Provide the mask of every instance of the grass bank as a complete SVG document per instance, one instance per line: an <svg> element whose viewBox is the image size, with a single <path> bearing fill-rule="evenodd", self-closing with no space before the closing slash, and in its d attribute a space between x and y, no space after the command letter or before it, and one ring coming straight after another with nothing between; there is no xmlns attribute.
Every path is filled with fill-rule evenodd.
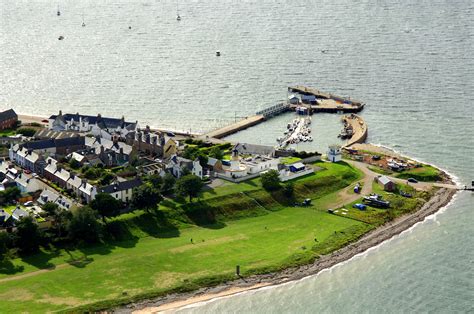
<svg viewBox="0 0 474 314"><path fill-rule="evenodd" d="M316 205L309 207L292 207L290 203L280 192L268 193L262 189L258 179L241 184L225 183L211 191L205 191L199 200L191 204L167 200L156 215L140 211L119 216L107 222L115 237L98 246L66 249L45 249L39 254L0 264L0 312L35 312L85 310L95 310L176 291L187 291L235 278L235 266L240 265L243 275L264 273L306 263L356 240L363 234L374 227L372 224L327 213L325 209ZM319 172L295 181L295 199L311 197L317 205L319 199L335 199L339 190L361 178L361 173L345 163L335 164L318 163Z"/></svg>

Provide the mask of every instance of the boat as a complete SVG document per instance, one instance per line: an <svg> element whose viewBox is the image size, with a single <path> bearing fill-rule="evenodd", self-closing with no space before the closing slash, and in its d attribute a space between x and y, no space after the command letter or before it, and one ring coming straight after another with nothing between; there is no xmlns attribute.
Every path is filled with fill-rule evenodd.
<svg viewBox="0 0 474 314"><path fill-rule="evenodd" d="M82 17L82 27L85 27L86 25L84 19L84 14Z"/></svg>
<svg viewBox="0 0 474 314"><path fill-rule="evenodd" d="M58 37L58 40L63 40L64 39L64 35L63 37L62 35Z"/></svg>
<svg viewBox="0 0 474 314"><path fill-rule="evenodd" d="M216 56L221 56L221 55L220 51L216 51Z"/></svg>
<svg viewBox="0 0 474 314"><path fill-rule="evenodd" d="M179 4L178 0L176 1L177 11L177 16L176 20L179 21L181 20L181 17L179 13Z"/></svg>

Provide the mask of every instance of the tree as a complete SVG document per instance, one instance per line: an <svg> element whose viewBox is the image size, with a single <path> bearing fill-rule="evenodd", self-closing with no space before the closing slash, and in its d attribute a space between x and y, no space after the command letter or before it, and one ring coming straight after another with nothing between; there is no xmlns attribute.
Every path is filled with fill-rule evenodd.
<svg viewBox="0 0 474 314"><path fill-rule="evenodd" d="M54 224L57 231L57 234L60 239L62 236L62 231L66 228L72 217L72 213L69 211L63 208L59 208L55 211L54 218L55 223Z"/></svg>
<svg viewBox="0 0 474 314"><path fill-rule="evenodd" d="M48 216L52 217L54 220L54 227L56 228L58 237L60 238L62 236L62 232L71 218L71 213L67 210L63 208L60 208L56 203L48 202L47 203L43 205L42 209L46 212Z"/></svg>
<svg viewBox="0 0 474 314"><path fill-rule="evenodd" d="M77 169L81 168L81 165L79 161L74 158L71 158L69 162L69 166L73 169L77 170Z"/></svg>
<svg viewBox="0 0 474 314"><path fill-rule="evenodd" d="M201 166L204 167L207 165L208 160L208 156L205 154L195 146L186 146L186 147L183 153L183 157L192 160L196 160L194 159L198 158Z"/></svg>
<svg viewBox="0 0 474 314"><path fill-rule="evenodd" d="M98 193L95 198L90 204L91 208L97 211L102 218L102 219L105 224L105 218L115 216L121 208L121 201L116 199L108 193Z"/></svg>
<svg viewBox="0 0 474 314"><path fill-rule="evenodd" d="M21 191L16 186L14 187L10 187L4 190L5 191L0 191L0 197L4 203L11 203L17 200L21 195Z"/></svg>
<svg viewBox="0 0 474 314"><path fill-rule="evenodd" d="M99 241L101 234L102 229L100 224L96 219L96 211L87 206L77 208L73 213L72 217L67 226L69 236L72 240L79 241L84 241L88 243L94 243Z"/></svg>
<svg viewBox="0 0 474 314"><path fill-rule="evenodd" d="M199 153L201 151L195 146L186 146L183 152L183 157L192 160L194 160Z"/></svg>
<svg viewBox="0 0 474 314"><path fill-rule="evenodd" d="M41 235L39 231L38 226L32 217L28 216L22 218L17 222L16 227L17 227L16 234L16 245L22 252L26 253L30 253L38 251L40 242Z"/></svg>
<svg viewBox="0 0 474 314"><path fill-rule="evenodd" d="M115 179L115 177L112 173L106 172L101 178L99 183L102 185L106 185L110 184L111 181Z"/></svg>
<svg viewBox="0 0 474 314"><path fill-rule="evenodd" d="M202 188L203 184L200 178L197 176L191 174L189 175L183 176L179 179L176 182L175 188L177 193L182 196L189 196L189 201L191 202L193 197L197 197Z"/></svg>
<svg viewBox="0 0 474 314"><path fill-rule="evenodd" d="M223 151L217 146L215 146L211 148L209 152L209 156L219 160L223 159L224 155Z"/></svg>
<svg viewBox="0 0 474 314"><path fill-rule="evenodd" d="M159 191L163 183L163 178L158 174L147 175L146 181L150 182L153 187Z"/></svg>
<svg viewBox="0 0 474 314"><path fill-rule="evenodd" d="M171 174L170 173L166 173L163 179L163 183L161 187L161 192L165 194L171 194L174 188L176 182L176 178Z"/></svg>
<svg viewBox="0 0 474 314"><path fill-rule="evenodd" d="M33 137L36 132L36 130L32 128L22 128L17 130L17 133L27 137Z"/></svg>
<svg viewBox="0 0 474 314"><path fill-rule="evenodd" d="M278 171L272 169L262 174L261 175L261 182L264 189L268 191L274 191L280 189L280 180Z"/></svg>
<svg viewBox="0 0 474 314"><path fill-rule="evenodd" d="M163 199L158 190L154 188L151 184L143 184L133 190L132 205L135 209L143 209L147 211L154 209L156 209L159 203Z"/></svg>
<svg viewBox="0 0 474 314"><path fill-rule="evenodd" d="M8 253L11 240L10 236L8 233L4 232L0 232L0 262L2 262L6 257Z"/></svg>
<svg viewBox="0 0 474 314"><path fill-rule="evenodd" d="M47 214L49 216L54 216L56 212L59 207L58 204L50 202L48 202L44 204L42 208Z"/></svg>
<svg viewBox="0 0 474 314"><path fill-rule="evenodd" d="M294 194L294 184L291 182L289 182L283 186L283 192L287 198L293 198Z"/></svg>

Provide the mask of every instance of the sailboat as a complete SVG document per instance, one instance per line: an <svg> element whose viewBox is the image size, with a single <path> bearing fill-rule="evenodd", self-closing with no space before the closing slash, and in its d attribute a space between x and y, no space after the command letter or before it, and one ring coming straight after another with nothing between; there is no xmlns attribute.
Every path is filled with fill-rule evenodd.
<svg viewBox="0 0 474 314"><path fill-rule="evenodd" d="M84 19L84 14L82 17L82 27L85 27L86 25Z"/></svg>
<svg viewBox="0 0 474 314"><path fill-rule="evenodd" d="M59 7L59 5L58 3L57 10L57 16L60 16L61 14Z"/></svg>
<svg viewBox="0 0 474 314"><path fill-rule="evenodd" d="M177 19L176 17L177 21L179 21L181 20L181 18L179 14L179 4L178 0L177 0L176 5L177 3Z"/></svg>

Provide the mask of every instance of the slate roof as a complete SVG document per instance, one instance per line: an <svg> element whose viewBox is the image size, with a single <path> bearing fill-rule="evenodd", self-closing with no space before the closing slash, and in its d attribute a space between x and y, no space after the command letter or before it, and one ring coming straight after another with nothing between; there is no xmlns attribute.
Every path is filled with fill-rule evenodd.
<svg viewBox="0 0 474 314"><path fill-rule="evenodd" d="M114 129L119 127L123 128L127 128L129 130L133 130L137 124L132 122L127 122L122 119L102 117L100 115L96 116L83 115L75 114L63 114L62 117L65 121L69 121L73 120L77 122L81 119L88 122L88 123L93 125L96 124L103 129ZM52 115L49 119L55 120L59 115Z"/></svg>
<svg viewBox="0 0 474 314"><path fill-rule="evenodd" d="M275 150L273 146L260 145L244 143L239 143L234 146L233 150L237 150L240 154L249 154L268 155L273 155L273 154Z"/></svg>
<svg viewBox="0 0 474 314"><path fill-rule="evenodd" d="M76 136L72 137L55 139L54 138L36 141L27 142L24 144L22 146L32 150L45 149L56 147L56 148L63 147L74 146L78 146L85 145L85 137Z"/></svg>
<svg viewBox="0 0 474 314"><path fill-rule="evenodd" d="M18 118L18 117L16 113L13 109L8 109L8 110L1 112L0 113L0 121L4 121L13 118Z"/></svg>
<svg viewBox="0 0 474 314"><path fill-rule="evenodd" d="M296 168L297 169L305 168L305 165L303 163L299 162L293 164L291 164L290 167L292 166Z"/></svg>
<svg viewBox="0 0 474 314"><path fill-rule="evenodd" d="M79 189L82 183L82 179L76 175L75 174L73 178L71 174L71 176L67 182L69 184L75 188Z"/></svg>
<svg viewBox="0 0 474 314"><path fill-rule="evenodd" d="M43 204L47 203L48 202L55 202L60 196L59 194L53 191L44 189L46 190L43 190L39 198L38 199L38 203Z"/></svg>
<svg viewBox="0 0 474 314"><path fill-rule="evenodd" d="M11 216L9 213L2 209L0 209L0 224L2 224L6 222Z"/></svg>
<svg viewBox="0 0 474 314"><path fill-rule="evenodd" d="M99 192L111 194L112 193L120 191L125 191L139 186L142 185L142 181L138 178L134 178L136 179L126 181L118 182L116 182L107 186L101 187L99 190Z"/></svg>
<svg viewBox="0 0 474 314"><path fill-rule="evenodd" d="M378 180L381 184L385 185L391 182L394 182L387 177L385 176L380 176L379 178L378 176Z"/></svg>
<svg viewBox="0 0 474 314"><path fill-rule="evenodd" d="M12 217L16 220L19 220L20 218L29 216L28 212L18 207L14 209L12 213Z"/></svg>

